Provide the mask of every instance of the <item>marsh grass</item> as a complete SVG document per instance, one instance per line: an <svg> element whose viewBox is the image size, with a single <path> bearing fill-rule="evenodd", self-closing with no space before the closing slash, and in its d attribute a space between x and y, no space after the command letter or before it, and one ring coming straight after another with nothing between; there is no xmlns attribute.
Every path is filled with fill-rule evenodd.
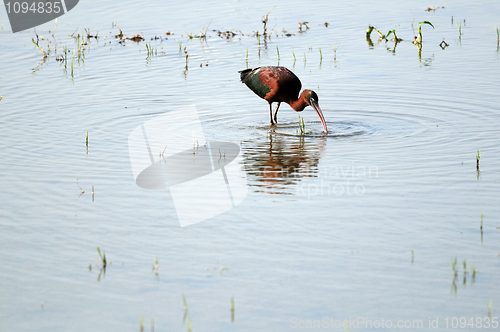
<svg viewBox="0 0 500 332"><path fill-rule="evenodd" d="M336 61L336 52L339 46L339 43L336 42L333 46L333 48L331 45L331 47L334 52L334 61Z"/></svg>
<svg viewBox="0 0 500 332"><path fill-rule="evenodd" d="M299 130L297 130L297 134L298 132L301 136L305 135L306 131L305 127L304 118L299 114L298 113L299 121Z"/></svg>
<svg viewBox="0 0 500 332"><path fill-rule="evenodd" d="M231 310L230 308L231 316L231 322L234 322L234 315L235 311L234 300L234 296L232 296L231 299Z"/></svg>
<svg viewBox="0 0 500 332"><path fill-rule="evenodd" d="M145 318L143 314L140 319L139 325L140 329L141 332L144 332L144 318Z"/></svg>
<svg viewBox="0 0 500 332"><path fill-rule="evenodd" d="M80 196L84 194L85 192L81 187L78 182L78 177L76 180L76 184L77 184L81 191L81 192Z"/></svg>
<svg viewBox="0 0 500 332"><path fill-rule="evenodd" d="M97 247L97 251L99 255L101 261L102 267L102 269L106 269L107 263L106 254L105 256L105 252L103 249L102 254L100 249L101 248Z"/></svg>
<svg viewBox="0 0 500 332"><path fill-rule="evenodd" d="M370 25L369 26L366 31L366 36L367 38L371 38L371 34L374 30L375 31L379 34L380 38L380 39L384 39L385 37L379 30L374 27Z"/></svg>
<svg viewBox="0 0 500 332"><path fill-rule="evenodd" d="M39 44L38 40L38 38L36 42L33 37L32 39L31 39L34 45L43 53L44 57L44 59L47 58L48 55L47 54L44 50Z"/></svg>
<svg viewBox="0 0 500 332"><path fill-rule="evenodd" d="M431 22L427 21L421 21L423 22L419 22L418 34L418 38L416 35L414 40L413 43L418 46L419 49L421 49L422 44L423 40L422 33L422 24L427 24L433 27L434 30L434 27Z"/></svg>
<svg viewBox="0 0 500 332"><path fill-rule="evenodd" d="M159 273L158 269L159 267L159 260L157 256L155 256L154 259L154 263L152 268L155 273L155 275L158 275Z"/></svg>
<svg viewBox="0 0 500 332"><path fill-rule="evenodd" d="M453 272L455 277L458 275L457 258L457 257L456 255L454 259L451 259L451 263Z"/></svg>
<svg viewBox="0 0 500 332"><path fill-rule="evenodd" d="M391 41L395 41L397 43L403 41L403 39L402 39L398 37L397 38L396 31L394 30L390 30L386 35L386 39L392 34L394 34L394 38L392 39L391 40Z"/></svg>

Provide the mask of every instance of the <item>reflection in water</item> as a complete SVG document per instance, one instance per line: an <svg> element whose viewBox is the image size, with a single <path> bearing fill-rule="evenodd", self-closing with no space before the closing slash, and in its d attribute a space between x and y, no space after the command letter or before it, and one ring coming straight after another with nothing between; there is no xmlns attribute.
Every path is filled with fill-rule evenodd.
<svg viewBox="0 0 500 332"><path fill-rule="evenodd" d="M318 166L321 154L325 150L326 144L326 137L312 137L310 138L302 136L293 137L270 134L266 139L243 144L243 150L244 162L250 187L254 187L257 192L262 192L274 194L292 194L292 185L297 184L301 178L308 177L317 177L319 171Z"/></svg>

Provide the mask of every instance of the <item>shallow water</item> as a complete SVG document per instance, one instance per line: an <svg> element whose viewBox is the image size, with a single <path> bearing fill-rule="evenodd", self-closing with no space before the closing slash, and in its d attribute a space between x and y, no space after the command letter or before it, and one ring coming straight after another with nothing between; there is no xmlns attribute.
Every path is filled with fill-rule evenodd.
<svg viewBox="0 0 500 332"><path fill-rule="evenodd" d="M500 5L496 1L460 2L427 13L425 4L384 1L375 3L360 1L338 4L323 0L304 5L277 2L269 17L270 42L259 41L252 33L262 30L261 18L275 3L233 1L222 5L213 2L172 4L101 1L99 5L83 2L59 20L55 36L59 54L64 43L73 55L77 48L71 33L88 28L102 37L87 44L84 61L75 61L73 71L56 60L52 21L37 28L37 33L51 41L49 58L43 64L41 52L32 45L33 30L11 34L5 12L0 10L0 96L0 186L0 243L0 330L30 331L79 330L139 330L143 314L145 330L173 330L187 330L190 319L193 331L250 330L287 331L310 320L391 320L394 330L398 321L421 320L426 328L432 320L439 319L438 330L451 330L453 317L488 318L488 303L492 300L491 317L498 317L500 236L499 65L495 27L499 22ZM249 195L231 210L191 226L180 227L171 190L149 190L136 186L128 144L129 136L140 124L191 105L196 107L206 140L237 143L241 150L240 170L246 177ZM330 133L323 136L321 123L311 108L304 109L306 135L298 134L298 116L286 104L280 107L277 128L269 128L268 105L240 83L237 71L247 67L251 67L280 64L294 70L305 88L316 90ZM119 44L114 37L119 31L114 22L129 36L142 33L158 52L148 57L144 42ZM371 47L364 36L369 23L383 32L394 29L403 42L378 42L373 32ZM436 29L424 24L422 54L413 43L412 19L416 31L419 21L429 20ZM96 246L104 250L110 263L104 274L99 272ZM210 22L206 40L189 39L185 33L197 33ZM182 119L172 117L172 128L191 130ZM215 30L238 32L232 39L220 38ZM310 30L299 34L297 21L309 21ZM458 275L455 279L449 259L457 257ZM351 331L372 330L367 324L351 325ZM159 258L159 275L151 271L155 256ZM476 151L481 150L480 173L476 169ZM188 314L184 321L183 293L188 303ZM231 296L235 301L234 322L231 318ZM456 23L464 19L461 39ZM443 39L450 45L444 50L438 45ZM212 191L199 189L209 200ZM155 36L169 37L165 40L149 40ZM89 131L88 153L84 140ZM184 48L189 54L187 71ZM472 278L472 265L478 273Z"/></svg>

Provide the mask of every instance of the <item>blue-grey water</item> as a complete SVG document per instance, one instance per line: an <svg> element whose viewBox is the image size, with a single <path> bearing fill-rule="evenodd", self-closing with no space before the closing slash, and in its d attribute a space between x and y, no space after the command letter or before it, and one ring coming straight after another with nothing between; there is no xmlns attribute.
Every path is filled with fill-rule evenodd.
<svg viewBox="0 0 500 332"><path fill-rule="evenodd" d="M479 328L493 331L500 311L500 66L496 27L500 24L499 1L455 1L451 4L390 1L334 2L321 0L304 3L254 1L192 2L81 1L74 9L54 22L36 27L40 45L48 54L46 60L30 39L37 38L33 29L12 34L6 12L0 8L0 207L0 331L141 331L141 319L144 331L281 331L325 328L342 331L395 330L470 330ZM130 134L145 122L194 104L207 140L237 143L240 148L239 168L246 178L248 194L242 202L223 214L181 228L171 190L147 190L136 185L128 147ZM302 112L307 133L300 135L298 115L285 104L280 107L278 127L270 129L268 105L239 81L238 69L279 64L296 72L304 88L316 90L330 133L323 136L320 121L310 106ZM365 37L369 23L384 33L394 29L403 42L379 41L376 32L371 33L372 47ZM73 35L82 34L84 28L99 36L78 47ZM412 42L421 21L430 21L435 28L423 23L421 52ZM118 43L119 28L125 36L143 35L147 41ZM270 11L267 25L270 41L254 34L263 31L262 17ZM96 247L105 251L109 266L102 272ZM200 187L198 194L213 200L211 189ZM183 122L172 116L171 128L183 128ZM206 39L188 38L206 29ZM234 31L233 38L220 37L218 32ZM57 61L67 48L67 61ZM451 265L456 256L456 277ZM152 270L157 256L158 274ZM301 30L297 22L309 22ZM479 150L479 172L475 161ZM154 49L148 54L145 42Z"/></svg>

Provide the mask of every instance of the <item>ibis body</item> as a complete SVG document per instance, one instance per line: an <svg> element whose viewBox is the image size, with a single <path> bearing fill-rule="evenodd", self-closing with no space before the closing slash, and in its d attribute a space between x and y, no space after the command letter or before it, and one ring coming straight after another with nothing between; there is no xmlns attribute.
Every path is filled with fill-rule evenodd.
<svg viewBox="0 0 500 332"><path fill-rule="evenodd" d="M247 69L239 71L241 80L244 83L256 94L260 97L264 99L269 103L270 121L273 126L277 123L277 114L279 107L282 102L289 104L292 109L298 112L303 111L305 107L310 106L316 111L322 123L326 135L327 129L326 122L318 103L318 96L314 91L306 89L300 93L302 85L298 77L291 71L285 67L272 66L260 67ZM277 102L276 108L273 113L272 106L273 102Z"/></svg>

